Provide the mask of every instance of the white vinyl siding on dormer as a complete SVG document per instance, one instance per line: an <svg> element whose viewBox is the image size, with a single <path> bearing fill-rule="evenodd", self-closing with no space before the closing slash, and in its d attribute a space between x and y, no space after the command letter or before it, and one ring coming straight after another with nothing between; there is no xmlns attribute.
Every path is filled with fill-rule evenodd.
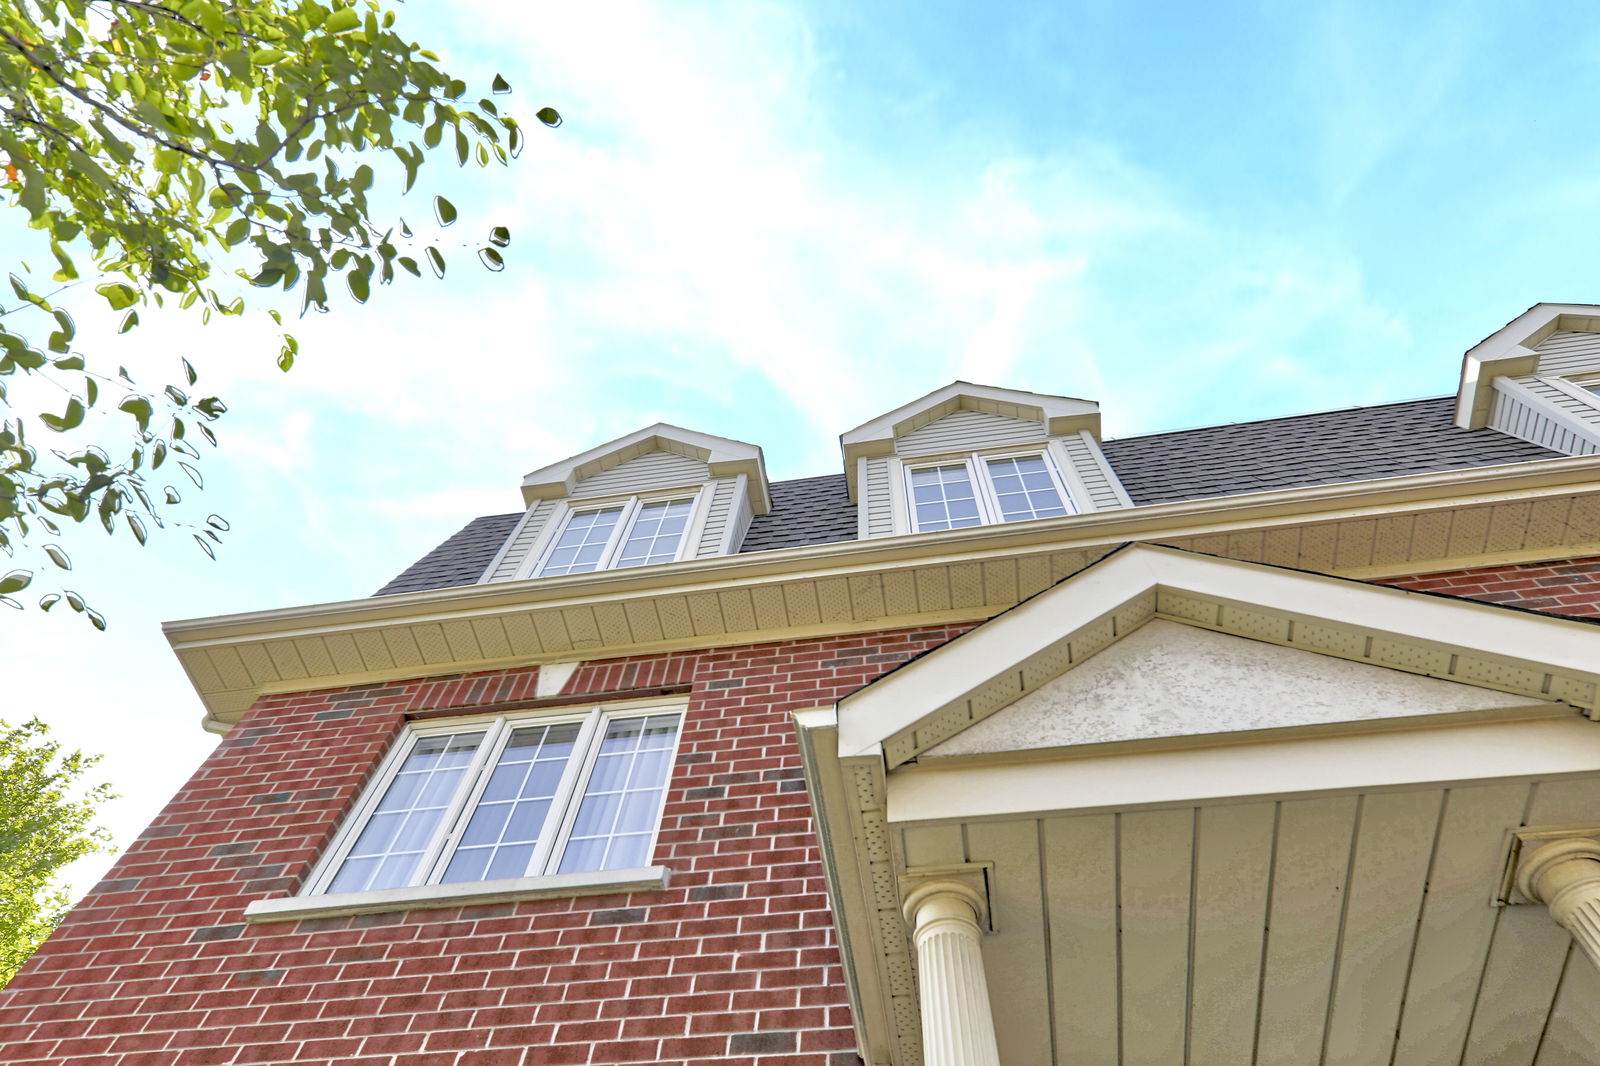
<svg viewBox="0 0 1600 1066"><path fill-rule="evenodd" d="M531 506L498 557L481 580L491 582L540 576L540 570L572 516L607 506L693 498L695 503L674 558L685 559L728 554L738 547L730 538L741 536L752 516L744 493L744 476L712 477L707 463L673 452L655 449L579 480L565 499L540 499ZM623 545L613 545L608 558L619 561Z"/></svg>
<svg viewBox="0 0 1600 1066"><path fill-rule="evenodd" d="M1488 427L1568 455L1600 454L1600 398L1571 379L1585 380L1600 373L1600 333L1564 330L1553 333L1536 347L1539 358L1537 373L1494 378Z"/></svg>
<svg viewBox="0 0 1600 1066"><path fill-rule="evenodd" d="M1133 506L1093 437L1081 431L1051 436L1040 421L963 408L948 413L902 435L894 441L895 455L858 459L857 484L859 514L858 535L864 539L916 532L909 504L908 471L919 467L970 460L980 463L990 457L1026 454L1047 455L1066 497L1068 512L1091 512Z"/></svg>
<svg viewBox="0 0 1600 1066"><path fill-rule="evenodd" d="M904 459L966 451L1044 444L1046 437L1042 426L1039 422L962 409L943 416L898 438L895 443L896 454Z"/></svg>

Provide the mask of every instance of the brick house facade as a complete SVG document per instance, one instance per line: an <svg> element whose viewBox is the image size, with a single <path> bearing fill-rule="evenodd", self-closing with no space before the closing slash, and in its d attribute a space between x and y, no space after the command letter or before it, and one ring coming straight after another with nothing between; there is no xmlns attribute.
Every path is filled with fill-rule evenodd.
<svg viewBox="0 0 1600 1066"><path fill-rule="evenodd" d="M727 1062L771 1066L1138 1061L1233 1062L1205 1018L1249 1006L1256 1062L1310 1039L1333 1061L1357 1061L1377 1030L1392 1061L1565 1066L1600 1048L1584 996L1600 983L1541 905L1536 871L1523 897L1499 882L1542 843L1526 827L1600 824L1600 754L1585 747L1600 680L1600 555L1600 469L1571 409L1551 401L1546 425L1479 401L1497 374L1523 402L1557 369L1580 384L1600 363L1595 309L1540 306L1473 350L1458 397L1101 443L1093 404L958 383L843 435L846 474L767 484L758 448L660 425L528 475L522 513L476 520L368 601L175 624L168 631L224 741L0 997L0 1039L6 1063L114 1066L444 1066ZM395 770L384 761L420 725L657 702L682 715L649 860L661 882L635 887L529 878L453 888L435 876L346 895L316 888ZM1263 669L1352 705L1396 686L1361 724L1280 705L1243 724L1225 720L1239 693L1269 687ZM1224 838L1242 871L1256 838L1215 825L1270 809L1261 919L1236 922L1218 901L1256 898L1204 861ZM1336 886L1293 867L1291 820L1350 797L1355 829L1318 823L1345 874ZM915 902L926 887L972 892L967 963L940 961ZM1181 729L1133 720L1116 702L1165 670L1202 674ZM1447 989L1455 972L1475 989L1512 981L1538 1002L1507 1017ZM1103 735L1048 739L1066 707L1094 711L1117 668ZM1093 833L1114 825L1115 905L1092 901ZM1407 737L1460 753L1446 765L1370 771ZM1328 946L1302 958L1270 931L1325 912ZM1362 851L1362 836L1426 843L1418 874ZM1299 985L1316 990L1315 1033L1273 1029ZM613 524L595 568L568 570L584 522ZM619 564L657 518L672 561ZM1243 779L1184 793L1180 782L1223 756ZM1307 776L1287 785L1248 760L1271 750ZM1104 792L1078 801L1056 784L1075 775L1104 774ZM1416 909L1390 916L1371 901L1404 884ZM962 988L975 1005L938 1007L935 987ZM1421 724L1392 708L1406 700L1437 716ZM1484 825L1450 832L1480 806ZM1362 743L1366 756L1318 754Z"/></svg>

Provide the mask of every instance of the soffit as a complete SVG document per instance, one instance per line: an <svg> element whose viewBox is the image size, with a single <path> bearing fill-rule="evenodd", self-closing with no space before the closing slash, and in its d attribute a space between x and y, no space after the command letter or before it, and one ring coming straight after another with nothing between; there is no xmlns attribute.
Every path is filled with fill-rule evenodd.
<svg viewBox="0 0 1600 1066"><path fill-rule="evenodd" d="M165 633L207 707L209 728L224 729L262 694L527 664L986 618L1012 607L1130 540L1147 540L1265 563L1359 575L1413 573L1468 565L1600 553L1600 459L1577 457L1516 467L1146 507L1033 522L713 558L565 578L503 582L171 623Z"/></svg>

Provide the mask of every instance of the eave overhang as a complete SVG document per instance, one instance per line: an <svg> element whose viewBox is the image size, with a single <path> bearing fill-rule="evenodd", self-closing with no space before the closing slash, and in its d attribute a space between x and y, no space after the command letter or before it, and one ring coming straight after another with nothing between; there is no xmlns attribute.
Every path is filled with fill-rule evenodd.
<svg viewBox="0 0 1600 1066"><path fill-rule="evenodd" d="M1405 574L1484 562L1600 552L1600 457L1589 456L1140 507L1007 525L779 550L561 578L503 582L171 622L163 629L207 708L206 728L224 732L259 695L521 665L985 618L1004 610L1129 541L1153 541L1218 554L1363 577ZM1417 529L1387 538L1385 527L1410 521Z"/></svg>

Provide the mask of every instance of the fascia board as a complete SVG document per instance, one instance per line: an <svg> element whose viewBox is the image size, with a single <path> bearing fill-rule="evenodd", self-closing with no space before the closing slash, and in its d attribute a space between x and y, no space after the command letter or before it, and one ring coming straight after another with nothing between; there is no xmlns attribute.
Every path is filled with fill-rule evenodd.
<svg viewBox="0 0 1600 1066"><path fill-rule="evenodd" d="M1600 305L1541 303L1535 305L1468 350L1464 355L1455 422L1461 428L1481 428L1486 424L1492 394L1488 387L1495 377L1532 373L1537 369L1538 355L1532 350L1557 329L1600 330Z"/></svg>
<svg viewBox="0 0 1600 1066"><path fill-rule="evenodd" d="M805 575L838 576L899 563L956 562L987 555L1026 552L1046 545L1060 549L1226 530L1247 523L1322 521L1414 504L1483 503L1498 498L1594 491L1600 478L1600 454L1374 480L1112 510L1022 523L835 543L732 556L705 558L602 573L491 583L172 621L162 627L173 647L275 636L291 636L407 620L434 621L482 611L583 603L623 596L675 593L736 582Z"/></svg>
<svg viewBox="0 0 1600 1066"><path fill-rule="evenodd" d="M523 497L529 505L536 499L565 496L574 487L578 470L586 465L655 438L687 448L708 465L713 476L730 476L746 472L759 487L759 492L752 491L752 507L764 502L768 509L765 471L761 448L747 443L702 433L665 423L657 423L527 474L522 481Z"/></svg>
<svg viewBox="0 0 1600 1066"><path fill-rule="evenodd" d="M1493 390L1504 394L1537 412L1545 418L1560 426L1579 439L1600 448L1600 429L1595 425L1576 417L1565 409L1547 401L1518 379L1519 375L1499 377L1492 381ZM1564 393L1586 401L1592 399L1559 378L1540 378L1543 383Z"/></svg>
<svg viewBox="0 0 1600 1066"><path fill-rule="evenodd" d="M1294 738L1191 749L1125 752L1104 756L956 766L933 760L896 770L887 780L887 811L889 824L1018 816L1060 811L1078 813L1323 792L1342 792L1428 783L1480 782L1510 778L1600 771L1600 727L1575 715L1568 718L1461 724L1411 730Z"/></svg>
<svg viewBox="0 0 1600 1066"><path fill-rule="evenodd" d="M861 829L850 805L850 790L845 781L846 768L838 756L837 714L831 706L795 712L794 718L808 792L817 829L825 882L836 925L859 1050L867 1062L888 1061L893 1042L892 1014L876 973L879 955L874 936L875 911L862 893L868 879L855 845Z"/></svg>
<svg viewBox="0 0 1600 1066"><path fill-rule="evenodd" d="M841 434L840 440L846 471L852 471L856 458L893 454L893 440L904 433L921 413L959 397L1010 404L1036 411L1036 417L1054 433L1087 429L1099 436L1099 406L1093 402L1072 397L1028 392L956 381Z"/></svg>
<svg viewBox="0 0 1600 1066"><path fill-rule="evenodd" d="M1066 636L1152 589L1177 591L1450 648L1463 649L1591 676L1600 664L1600 628L1573 619L1508 611L1482 603L1431 596L1339 578L1202 555L1156 545L1134 544L840 701L840 744L844 755L857 755L910 728L953 698L1011 670Z"/></svg>

